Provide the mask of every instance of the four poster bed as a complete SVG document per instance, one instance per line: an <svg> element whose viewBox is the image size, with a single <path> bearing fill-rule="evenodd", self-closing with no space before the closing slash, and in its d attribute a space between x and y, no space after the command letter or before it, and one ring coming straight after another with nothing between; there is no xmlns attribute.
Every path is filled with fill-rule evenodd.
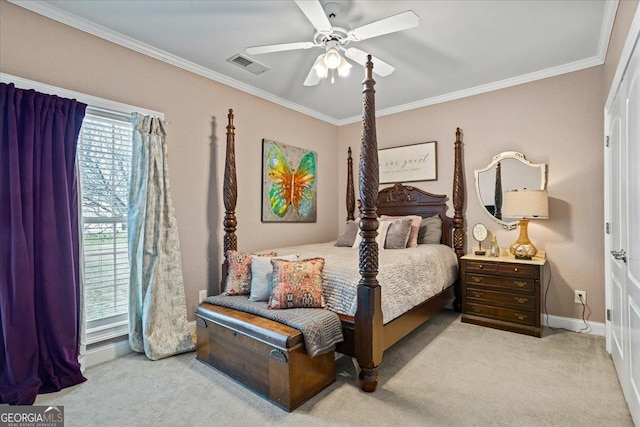
<svg viewBox="0 0 640 427"><path fill-rule="evenodd" d="M463 207L465 192L462 158L461 131L457 129L454 147L455 155L452 202L454 209L453 219L446 215L448 198L444 195L435 195L413 187L397 184L379 191L378 157L376 140L373 66L369 58L366 67L366 78L363 84L363 127L361 144L359 184L360 221L359 225L362 238L357 255L359 272L355 295L355 314L337 312L341 323L344 340L336 345L336 351L356 358L360 369L359 378L362 390L369 392L375 391L378 381L378 367L382 360L383 351L398 341L450 303L459 308L459 291L457 262L464 253L464 228ZM452 286L442 285L434 295L385 323L383 319L381 286L378 281L379 259L388 257L385 253L380 257L376 236L379 223L378 215L400 216L417 215L425 219L437 215L442 221L442 244L453 248L448 250L453 258L454 270L448 281L456 283ZM223 242L225 261L222 267L223 286L229 266L227 255L228 251L237 251L235 206L237 199L233 114L230 109L227 137L223 195L225 207L224 229L225 233ZM351 152L349 148L346 203L348 219L354 220L355 200ZM207 316L212 306L205 302L198 309L199 316ZM202 359L199 348L198 357L206 363L208 355L204 349ZM242 374L235 367L224 372L235 372L242 378ZM354 253L355 249L337 248ZM198 346L203 345L198 334ZM443 246L439 245L419 245L424 246Z"/></svg>

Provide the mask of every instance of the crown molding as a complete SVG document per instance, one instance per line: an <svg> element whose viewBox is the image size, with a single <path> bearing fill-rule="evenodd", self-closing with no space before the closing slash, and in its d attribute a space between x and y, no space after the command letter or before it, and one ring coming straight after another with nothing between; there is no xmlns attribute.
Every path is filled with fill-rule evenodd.
<svg viewBox="0 0 640 427"><path fill-rule="evenodd" d="M17 0L6 0L11 3L67 25L129 49L193 73L244 92L337 126L337 119L272 94L211 70L197 64L105 27L60 9L45 2Z"/></svg>
<svg viewBox="0 0 640 427"><path fill-rule="evenodd" d="M559 66L490 83L417 101L376 111L376 117L380 117L416 109L423 107L460 99L518 85L552 77L600 65L604 63L597 55L590 58ZM361 116L354 116L349 118L336 121L338 126L340 126L357 122L361 120Z"/></svg>
<svg viewBox="0 0 640 427"><path fill-rule="evenodd" d="M255 87L231 78L152 46L60 9L45 2L18 0L6 0L11 3L67 25L145 55L220 83L336 126L340 126L361 121L361 115L340 119L335 118L277 96ZM619 1L615 0L606 0L597 54L593 57L571 63L470 88L376 111L376 116L380 117L459 99L568 73L600 65L604 63Z"/></svg>
<svg viewBox="0 0 640 427"><path fill-rule="evenodd" d="M619 0L607 0L605 4L605 9L600 34L597 57L604 63L605 61L608 47L619 3Z"/></svg>

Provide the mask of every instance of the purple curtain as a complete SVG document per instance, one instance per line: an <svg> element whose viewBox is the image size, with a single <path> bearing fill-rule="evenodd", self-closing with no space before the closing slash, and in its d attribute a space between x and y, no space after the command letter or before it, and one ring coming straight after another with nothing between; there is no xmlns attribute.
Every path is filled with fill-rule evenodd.
<svg viewBox="0 0 640 427"><path fill-rule="evenodd" d="M13 84L0 84L0 364L0 403L32 404L38 393L52 392L85 381L78 360L80 306L78 207L75 164L77 141L85 111L86 105L73 100L15 88Z"/></svg>

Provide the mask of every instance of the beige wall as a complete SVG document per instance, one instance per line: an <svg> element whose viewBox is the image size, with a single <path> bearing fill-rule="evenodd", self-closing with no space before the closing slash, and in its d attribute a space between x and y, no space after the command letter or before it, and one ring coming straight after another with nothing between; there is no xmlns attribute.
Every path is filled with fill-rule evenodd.
<svg viewBox="0 0 640 427"><path fill-rule="evenodd" d="M377 123L378 144L381 148L433 140L438 140L438 181L415 185L434 193L451 194L453 170L453 145L456 127L462 127L464 134L465 179L467 187L466 210L467 232L476 222L483 222L496 235L501 246L506 247L517 238L518 231L504 231L483 211L475 193L473 171L487 165L494 154L510 150L523 152L531 162L548 164L549 220L530 222L529 237L545 251L552 269L547 305L548 314L581 319L581 306L574 304L574 290L586 290L588 299L587 319L604 323L605 304L603 224L604 220L603 108L638 2L634 0L623 0L619 5L604 65L585 70L420 109L378 118ZM339 128L339 153L345 153L347 145L355 149L354 157L358 157L360 128L359 123ZM346 161L340 158L340 184L346 179ZM376 97L384 97L384 83L381 79ZM341 221L347 215L342 202L339 217ZM468 232L467 250L474 242ZM340 187L340 200L344 198L345 189Z"/></svg>
<svg viewBox="0 0 640 427"><path fill-rule="evenodd" d="M239 247L250 251L264 248L334 239L337 228L337 177L333 170L336 157L337 127L193 74L74 29L1 0L0 5L0 71L75 91L162 112L170 123L167 128L168 136L170 178L181 244L188 317L192 320L199 290L207 288L217 289L218 273L224 209L221 192L228 108L234 108L235 116L239 198L237 207ZM318 221L314 224L260 224L261 138L266 138L311 149L318 153Z"/></svg>
<svg viewBox="0 0 640 427"><path fill-rule="evenodd" d="M352 146L357 165L361 124L336 127L206 79L71 28L0 0L0 71L76 91L163 112L169 121L170 173L180 235L189 319L193 319L198 290L217 286L224 208L220 199L227 109L233 107L236 113L239 199L238 203L239 247L248 250L333 239L345 219L346 146ZM380 148L434 140L438 140L438 181L416 184L430 192L451 194L455 127L462 127L467 188L466 207L467 227L483 221L505 247L517 238L517 231L504 231L485 214L475 196L473 170L487 165L494 154L509 150L522 151L530 161L547 163L549 168L550 220L530 223L530 236L548 255L552 271L547 307L550 314L579 318L582 312L573 302L573 289L587 290L590 321L604 321L603 186L602 108L637 4L636 0L620 3L605 65L548 79L377 119L378 140ZM260 140L264 137L315 150L319 154L318 220L316 224L260 224ZM379 79L377 98L385 97L384 79Z"/></svg>
<svg viewBox="0 0 640 427"><path fill-rule="evenodd" d="M581 313L573 301L574 289L586 290L592 320L602 322L604 307L604 275L602 229L603 215L603 129L601 92L602 66L402 113L377 118L378 143L381 148L433 140L438 141L438 181L413 184L432 193L451 194L453 171L453 145L456 127L463 128L466 192L466 220L468 240L472 239L468 230L476 223L482 222L497 236L499 244L504 247L516 240L519 231L504 231L483 211L475 193L473 171L487 165L495 154L510 150L523 152L529 161L548 164L548 189L550 197L549 220L531 221L528 232L532 241L547 252L552 274L547 306L550 314L579 318ZM339 128L339 152L344 153L348 144L358 151L360 124L353 124ZM377 86L377 97L384 97L384 81ZM346 166L340 165L340 183L344 182ZM340 219L345 217L345 208L341 207ZM344 197L345 190L340 188L340 198Z"/></svg>

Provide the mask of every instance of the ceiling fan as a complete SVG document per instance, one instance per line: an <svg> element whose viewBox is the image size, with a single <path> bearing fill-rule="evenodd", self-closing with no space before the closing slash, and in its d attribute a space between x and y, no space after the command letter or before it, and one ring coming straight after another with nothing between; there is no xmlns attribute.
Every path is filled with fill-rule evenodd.
<svg viewBox="0 0 640 427"><path fill-rule="evenodd" d="M326 78L331 70L332 84L334 80L334 70L341 76L348 75L351 64L340 55L340 50L348 58L364 66L367 61L367 53L355 47L346 47L351 42L356 42L415 27L419 25L419 16L412 11L406 11L351 30L338 26L332 26L329 17L335 18L339 5L332 3L327 4L324 9L319 0L294 0L297 5L316 29L312 41L256 46L247 48L246 53L250 55L320 47L325 49L325 53L319 55L316 59L304 82L304 86L313 86L318 84L322 78ZM380 76L389 76L395 69L392 65L372 56L372 60L375 65L374 72Z"/></svg>

